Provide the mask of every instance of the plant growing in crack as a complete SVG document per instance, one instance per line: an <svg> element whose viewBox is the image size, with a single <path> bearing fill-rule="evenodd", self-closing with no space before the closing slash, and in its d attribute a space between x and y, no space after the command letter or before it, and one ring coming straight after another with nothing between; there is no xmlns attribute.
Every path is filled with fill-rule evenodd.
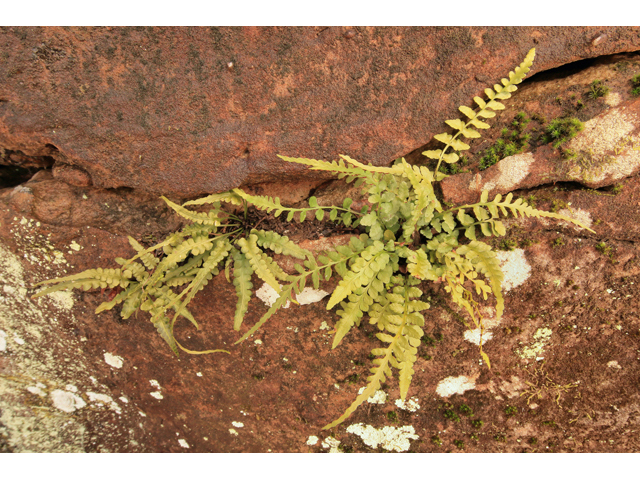
<svg viewBox="0 0 640 480"><path fill-rule="evenodd" d="M502 315L504 304L501 285L504 278L495 252L477 237L505 236L506 230L499 218L511 215L555 218L571 222L592 231L580 223L557 213L537 210L511 194L490 199L484 190L476 204L443 207L435 194L434 184L448 176L440 171L441 164L456 164L469 145L462 140L481 137L479 130L490 128L486 120L494 117L529 72L535 53L532 48L522 63L492 88L485 89L487 100L475 96L476 109L460 106L464 118L445 121L452 131L434 136L444 147L422 153L438 163L435 169L408 164L403 158L388 168L363 164L343 154L334 162L279 156L283 160L336 175L348 182L355 182L368 197L368 205L357 211L348 197L340 206L321 206L313 196L305 208L284 207L278 198L251 195L238 188L179 205L162 196L172 209L191 223L150 248L144 248L131 237L129 241L138 254L129 259L117 258L120 268L90 270L37 284L49 285L34 296L40 296L67 288L113 288L113 298L97 307L97 313L122 305L121 316L126 319L138 311L147 312L160 335L177 355L180 350L195 354L228 351L224 350L192 351L179 344L172 331L178 318L183 317L199 327L187 306L214 276L223 273L234 286L238 297L232 328L240 332L253 290L253 274L272 287L279 296L264 315L241 335L237 343L245 341L288 301L294 302L309 282L316 288L335 274L341 278L327 303L327 310L338 309L332 348L336 348L351 329L366 319L377 327L380 346L372 350L373 366L365 388L340 417L323 428L331 428L341 423L378 390L396 369L399 374L400 398L405 401L410 386L425 321L422 312L429 308L419 287L422 281L442 281L453 302L464 309L475 327L485 331L479 302L495 296L497 318ZM249 204L276 216L286 215L287 221L326 218L350 226L359 226L365 233L352 237L349 243L316 256L275 232L256 229L246 221ZM272 252L297 259L294 273L288 273L268 254ZM208 212L195 211L188 207L211 206ZM226 211L222 204L238 207L239 213ZM480 354L490 367L489 359L479 342Z"/></svg>

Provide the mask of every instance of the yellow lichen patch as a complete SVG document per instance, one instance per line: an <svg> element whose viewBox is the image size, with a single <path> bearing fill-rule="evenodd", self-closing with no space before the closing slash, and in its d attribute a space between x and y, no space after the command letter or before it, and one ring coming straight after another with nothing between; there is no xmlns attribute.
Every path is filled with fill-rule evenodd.
<svg viewBox="0 0 640 480"><path fill-rule="evenodd" d="M544 327L538 329L533 336L533 342L528 346L521 349L519 355L523 358L534 358L539 361L543 359L542 355L545 347L549 344L552 333L551 329Z"/></svg>

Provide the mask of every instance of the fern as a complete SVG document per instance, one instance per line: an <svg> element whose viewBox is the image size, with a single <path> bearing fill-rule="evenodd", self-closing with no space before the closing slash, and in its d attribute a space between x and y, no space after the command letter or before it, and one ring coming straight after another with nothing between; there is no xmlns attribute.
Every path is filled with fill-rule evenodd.
<svg viewBox="0 0 640 480"><path fill-rule="evenodd" d="M421 281L442 281L453 302L464 308L476 328L484 329L479 303L495 297L496 313L499 318L505 309L502 293L503 275L494 251L477 238L506 235L502 217L544 217L567 221L588 229L584 224L556 213L538 210L510 194L489 199L485 190L477 203L446 208L438 201L433 184L447 176L438 171L442 162L453 164L460 160L458 153L469 149L468 141L481 136L480 131L490 126L485 122L505 107L500 101L508 99L530 70L535 55L532 49L522 63L492 88L485 89L486 99L475 97L476 110L464 105L459 108L465 118L445 121L452 131L434 136L444 147L422 153L437 162L435 170L410 164L402 158L389 167L372 166L343 155L332 161L280 156L281 160L336 175L347 182L355 182L369 202L359 211L352 209L352 199L346 198L341 206L322 206L314 196L309 198L307 207L283 206L279 198L251 195L238 188L178 205L162 196L168 206L188 222L185 227L148 249L130 236L129 241L136 254L131 259L115 259L121 268L91 270L37 284L45 286L35 297L69 288L114 289L115 297L97 307L97 313L122 305L121 316L126 319L138 311L147 312L156 330L177 356L180 350L193 354L228 352L224 350L193 351L179 344L173 333L176 320L182 316L199 328L187 307L194 297L222 270L235 288L237 299L232 329L241 331L254 286L253 275L269 285L280 295L265 313L239 337L238 344L251 336L310 283L316 288L336 274L341 278L326 304L328 310L336 308L337 320L332 348L336 348L350 331L366 318L379 329L376 336L383 346L372 349L373 365L364 390L339 418L323 428L332 428L345 420L397 372L401 400L407 397L425 321L423 313L430 305L422 301ZM246 218L249 205L278 217L286 212L286 221L326 218L350 226L360 226L366 233L352 237L348 245L339 246L316 256L275 232L253 229ZM286 273L271 255L276 254L295 258L295 274ZM480 346L480 354L490 368L490 359ZM208 212L189 209L211 205ZM244 214L233 211L237 206Z"/></svg>

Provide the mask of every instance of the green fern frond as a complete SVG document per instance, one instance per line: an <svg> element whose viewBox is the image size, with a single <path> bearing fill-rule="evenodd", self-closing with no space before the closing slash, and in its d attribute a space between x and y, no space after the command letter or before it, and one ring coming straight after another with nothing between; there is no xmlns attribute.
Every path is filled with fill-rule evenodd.
<svg viewBox="0 0 640 480"><path fill-rule="evenodd" d="M215 203L224 202L239 206L242 205L242 198L233 191L229 191L221 193L214 194L204 197L186 202L182 206L184 207L192 205L217 204Z"/></svg>
<svg viewBox="0 0 640 480"><path fill-rule="evenodd" d="M203 289L212 278L218 273L217 266L227 255L232 246L226 238L215 242L215 247L208 252L208 255L201 268L198 269L196 274L191 282L173 301L168 304L166 308L170 308L176 305L177 312L172 321L174 321L181 311L186 308L197 292ZM182 303L179 302L182 297L186 297Z"/></svg>
<svg viewBox="0 0 640 480"><path fill-rule="evenodd" d="M235 248L232 249L233 265L233 274L234 278L233 283L234 284L238 300L236 306L234 318L234 330L239 331L246 313L252 293L251 292L253 285L251 281L253 270L249 261L244 254Z"/></svg>
<svg viewBox="0 0 640 480"><path fill-rule="evenodd" d="M215 210L211 210L207 213L203 212L195 212L187 209L169 200L165 196L160 196L167 204L169 206L181 216L190 221L198 224L211 225L213 226L221 224L220 219L216 214Z"/></svg>
<svg viewBox="0 0 640 480"><path fill-rule="evenodd" d="M491 284L491 288L496 299L496 318L500 319L504 309L504 300L502 294L501 286L504 279L504 275L500 267L500 263L495 253L490 246L482 242L476 241L471 241L468 245L464 245L458 248L457 253L464 256L471 261L476 271L489 279Z"/></svg>
<svg viewBox="0 0 640 480"><path fill-rule="evenodd" d="M277 254L281 254L291 256L295 258L303 260L311 256L311 252L300 247L289 239L287 236L282 236L273 231L256 230L252 228L251 233L257 236L257 245L271 250Z"/></svg>
<svg viewBox="0 0 640 480"><path fill-rule="evenodd" d="M128 239L130 244L138 253L140 258L147 269L152 270L156 267L159 261L153 254L148 251L137 242L133 237L129 236Z"/></svg>
<svg viewBox="0 0 640 480"><path fill-rule="evenodd" d="M351 294L358 288L369 284L374 278L377 272L383 268L389 260L389 255L384 250L384 244L379 241L374 241L374 244L364 249L335 289L327 305L328 311Z"/></svg>
<svg viewBox="0 0 640 480"><path fill-rule="evenodd" d="M258 235L252 234L246 239L243 238L238 240L237 244L241 248L242 252L249 261L252 268L256 275L269 285L279 294L281 293L280 285L272 268L272 260L260 250L257 244Z"/></svg>
<svg viewBox="0 0 640 480"><path fill-rule="evenodd" d="M336 174L343 174L352 177L357 177L369 180L372 178L372 172L358 166L353 166L349 160L346 165L344 162L345 158L339 161L327 162L329 161L318 160L303 158L295 158L278 155L278 157L287 162L300 164L308 166L311 170L326 171Z"/></svg>
<svg viewBox="0 0 640 480"><path fill-rule="evenodd" d="M179 356L179 350L175 339L172 330L172 323L167 317L163 315L158 315L153 322L153 324L162 338L170 347L176 356Z"/></svg>
<svg viewBox="0 0 640 480"><path fill-rule="evenodd" d="M495 116L494 110L501 110L505 108L503 104L498 101L510 98L512 92L517 90L516 85L521 83L531 67L535 56L535 49L531 49L521 64L509 73L509 79L503 78L500 85L496 84L493 89L486 88L485 92L490 101L486 102L478 96L473 99L481 110L477 111L462 105L459 110L468 118L466 122L460 119L446 120L447 124L457 132L453 135L446 133L435 135L434 138L445 144L442 149L423 152L428 158L437 159L438 163L436 169L436 180L439 180L445 176L439 172L441 162L454 163L459 160L458 155L453 153L447 154L447 150L463 151L469 149L469 145L459 140L459 136L472 139L481 137L480 133L472 128L486 129L490 127L479 118L491 118Z"/></svg>

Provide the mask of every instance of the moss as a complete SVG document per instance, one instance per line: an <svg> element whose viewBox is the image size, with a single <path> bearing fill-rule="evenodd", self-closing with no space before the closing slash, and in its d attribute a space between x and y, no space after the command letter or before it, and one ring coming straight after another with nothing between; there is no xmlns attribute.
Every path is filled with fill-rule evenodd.
<svg viewBox="0 0 640 480"><path fill-rule="evenodd" d="M470 417L474 415L473 411L468 405L464 404L463 404L459 406L459 411L464 415Z"/></svg>
<svg viewBox="0 0 640 480"><path fill-rule="evenodd" d="M513 406L507 406L504 411L506 416L509 417L516 415L518 412L518 411L517 407Z"/></svg>
<svg viewBox="0 0 640 480"><path fill-rule="evenodd" d="M561 237L557 237L552 243L552 247L557 248L565 245L564 239Z"/></svg>
<svg viewBox="0 0 640 480"><path fill-rule="evenodd" d="M442 441L439 436L435 435L431 437L431 441L434 445L438 446L442 446Z"/></svg>
<svg viewBox="0 0 640 480"><path fill-rule="evenodd" d="M524 112L519 112L509 126L513 129L505 128L501 131L501 135L493 146L484 151L479 164L479 169L483 170L488 168L504 158L514 155L521 152L528 147L528 142L530 138L529 134L523 133L530 120Z"/></svg>
<svg viewBox="0 0 640 480"><path fill-rule="evenodd" d="M483 421L479 419L474 419L476 420L472 420L471 423L474 428L479 429L484 425L484 423Z"/></svg>
<svg viewBox="0 0 640 480"><path fill-rule="evenodd" d="M498 248L501 250L507 251L511 251L515 249L518 245L518 244L515 240L511 239L504 239L499 243Z"/></svg>
<svg viewBox="0 0 640 480"><path fill-rule="evenodd" d="M448 409L443 412L444 417L455 422L459 422L460 420L460 416L453 411L454 410Z"/></svg>
<svg viewBox="0 0 640 480"><path fill-rule="evenodd" d="M590 98L595 99L606 96L609 92L609 88L603 84L601 80L594 80L591 84L589 90L587 94Z"/></svg>
<svg viewBox="0 0 640 480"><path fill-rule="evenodd" d="M464 448L464 441L458 439L453 441L454 445L459 449L463 450Z"/></svg>
<svg viewBox="0 0 640 480"><path fill-rule="evenodd" d="M553 148L559 148L564 143L574 137L575 137L578 132L583 130L584 124L576 118L571 117L569 118L558 118L551 121L549 125L545 129L545 133L542 138L544 143L549 143L553 142Z"/></svg>
<svg viewBox="0 0 640 480"><path fill-rule="evenodd" d="M596 250L597 250L602 254L607 256L611 256L612 254L612 247L608 246L604 241L595 245Z"/></svg>

